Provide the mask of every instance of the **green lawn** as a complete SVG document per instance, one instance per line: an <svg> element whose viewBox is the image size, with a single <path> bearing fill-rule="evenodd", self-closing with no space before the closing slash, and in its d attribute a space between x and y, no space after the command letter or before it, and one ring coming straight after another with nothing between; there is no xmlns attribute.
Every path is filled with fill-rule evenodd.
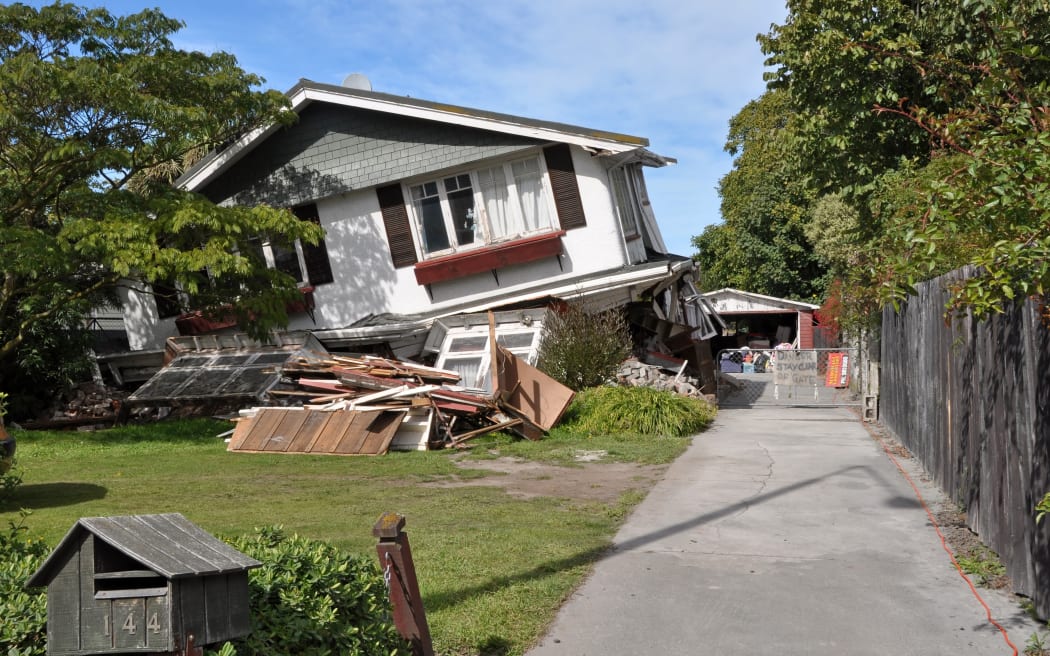
<svg viewBox="0 0 1050 656"><path fill-rule="evenodd" d="M354 552L375 557L372 525L385 510L404 514L436 649L441 654L520 654L540 635L562 602L609 543L625 512L644 496L634 489L611 504L545 497L526 500L513 498L497 486L443 488L423 487L419 483L495 475L479 469L464 470L453 463L450 452L394 453L379 457L231 454L216 436L230 425L208 420L182 421L95 432L14 432L18 442L17 462L24 479L14 498L0 508L0 523L17 520L19 506L33 510L27 521L30 532L54 546L79 516L179 512L216 535L234 536L264 525L282 525L287 531L329 541ZM689 440L677 438L584 438L559 432L538 443L516 442L504 436L488 436L473 449L479 458L496 453L566 464L576 450L606 450L608 460L666 463L682 452Z"/></svg>

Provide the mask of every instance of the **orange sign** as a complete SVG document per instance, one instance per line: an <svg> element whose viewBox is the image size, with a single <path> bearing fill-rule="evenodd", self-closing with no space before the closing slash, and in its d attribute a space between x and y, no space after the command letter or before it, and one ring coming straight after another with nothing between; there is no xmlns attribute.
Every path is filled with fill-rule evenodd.
<svg viewBox="0 0 1050 656"><path fill-rule="evenodd" d="M825 386L830 387L843 388L848 386L849 378L849 357L846 353L838 352L828 353L828 359Z"/></svg>

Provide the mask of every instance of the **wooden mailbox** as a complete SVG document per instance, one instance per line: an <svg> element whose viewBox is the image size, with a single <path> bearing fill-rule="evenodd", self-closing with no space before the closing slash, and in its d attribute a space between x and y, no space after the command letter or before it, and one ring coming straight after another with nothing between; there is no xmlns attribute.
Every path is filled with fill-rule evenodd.
<svg viewBox="0 0 1050 656"><path fill-rule="evenodd" d="M38 570L28 579L27 587L47 586L48 625L48 655L73 655L132 653L184 653L194 646L216 643L245 635L250 631L248 596L248 569L262 565L197 527L180 514L80 518Z"/></svg>

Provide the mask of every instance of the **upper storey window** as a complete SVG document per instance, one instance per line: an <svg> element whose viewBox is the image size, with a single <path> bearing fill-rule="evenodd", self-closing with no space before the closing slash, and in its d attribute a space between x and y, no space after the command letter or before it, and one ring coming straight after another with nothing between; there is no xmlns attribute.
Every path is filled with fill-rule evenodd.
<svg viewBox="0 0 1050 656"><path fill-rule="evenodd" d="M552 230L554 209L540 157L532 157L409 186L415 228L424 259Z"/></svg>

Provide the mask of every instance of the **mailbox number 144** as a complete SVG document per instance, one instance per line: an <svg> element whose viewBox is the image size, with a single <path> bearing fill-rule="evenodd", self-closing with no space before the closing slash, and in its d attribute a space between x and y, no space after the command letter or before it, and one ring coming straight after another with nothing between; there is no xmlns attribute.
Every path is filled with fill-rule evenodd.
<svg viewBox="0 0 1050 656"><path fill-rule="evenodd" d="M130 635L136 635L138 627L135 621L136 612L128 613L120 629ZM154 612L150 616L146 624L146 629L155 633L160 633L161 629L158 613ZM112 620L110 616L105 616L105 635L111 635L111 622Z"/></svg>

